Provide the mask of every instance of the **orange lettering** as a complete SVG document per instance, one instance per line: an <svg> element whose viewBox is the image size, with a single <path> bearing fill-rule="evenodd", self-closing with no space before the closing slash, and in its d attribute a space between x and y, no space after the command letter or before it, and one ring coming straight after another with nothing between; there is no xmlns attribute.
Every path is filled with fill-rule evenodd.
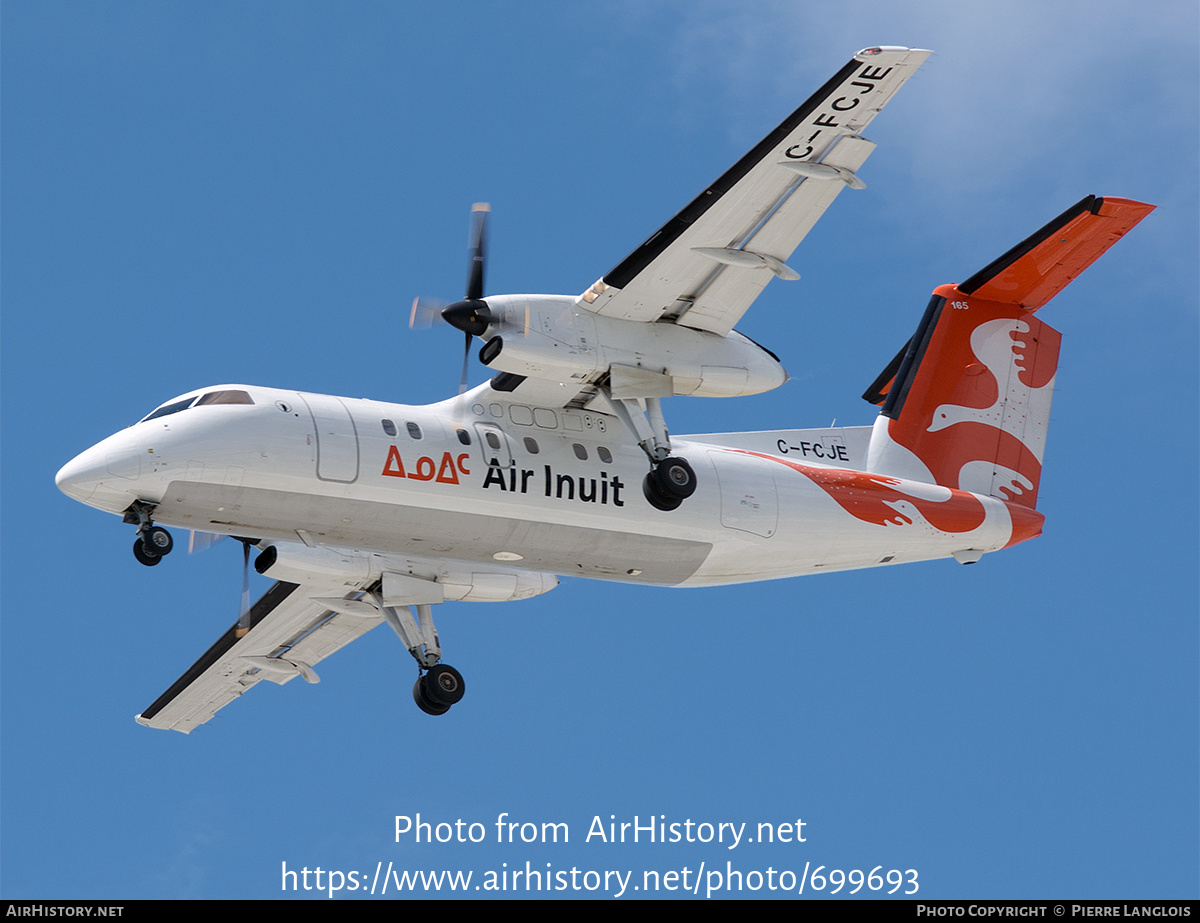
<svg viewBox="0 0 1200 923"><path fill-rule="evenodd" d="M459 482L453 458L449 452L445 452L440 466L436 480L441 483L446 483L459 484Z"/></svg>
<svg viewBox="0 0 1200 923"><path fill-rule="evenodd" d="M409 478L425 481L432 480L435 475L435 465L433 461L430 457L423 456L419 458L416 464L416 471L408 474Z"/></svg>
<svg viewBox="0 0 1200 923"><path fill-rule="evenodd" d="M397 477L405 477L406 475L400 455L396 446L392 445L389 450L382 475Z"/></svg>

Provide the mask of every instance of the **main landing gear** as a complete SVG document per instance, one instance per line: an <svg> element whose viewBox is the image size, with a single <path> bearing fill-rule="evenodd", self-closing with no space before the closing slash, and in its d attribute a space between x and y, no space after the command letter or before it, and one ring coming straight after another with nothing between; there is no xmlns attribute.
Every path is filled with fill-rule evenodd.
<svg viewBox="0 0 1200 923"><path fill-rule="evenodd" d="M123 521L138 524L138 537L133 546L133 552L136 559L145 566L154 566L173 549L173 539L167 530L152 523L151 516L154 506L141 501L137 501L125 512Z"/></svg>
<svg viewBox="0 0 1200 923"><path fill-rule="evenodd" d="M682 502L693 494L696 488L696 476L689 463L681 457L667 457L653 467L643 480L643 492L647 500L658 509L668 511L678 508Z"/></svg>
<svg viewBox="0 0 1200 923"><path fill-rule="evenodd" d="M635 435L651 463L651 469L643 481L643 493L650 504L661 511L673 511L696 491L697 481L694 471L685 458L672 456L669 435L661 409L660 399L656 397L615 399L610 397L610 402L618 416Z"/></svg>
<svg viewBox="0 0 1200 923"><path fill-rule="evenodd" d="M412 691L414 701L424 713L435 716L444 714L462 699L465 692L465 683L461 674L454 668L440 662L441 656L440 642L432 618L431 605L421 604L405 608L386 606L379 592L373 591L369 594L370 600L397 634L417 663L419 674Z"/></svg>
<svg viewBox="0 0 1200 923"><path fill-rule="evenodd" d="M444 714L454 704L460 701L465 691L465 685L461 675L455 668L439 663L418 677L413 687L413 698L419 708L427 714L436 716Z"/></svg>

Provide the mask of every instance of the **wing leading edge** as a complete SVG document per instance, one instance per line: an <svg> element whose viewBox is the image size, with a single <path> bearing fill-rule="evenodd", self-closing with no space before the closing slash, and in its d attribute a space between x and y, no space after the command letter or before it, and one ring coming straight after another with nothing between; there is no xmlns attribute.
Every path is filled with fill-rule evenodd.
<svg viewBox="0 0 1200 923"><path fill-rule="evenodd" d="M863 188L856 173L876 145L859 134L931 53L925 50L886 47L866 49L858 54L772 132L580 297L579 304L600 315L645 322L665 319L722 336L728 334L772 277L799 278L785 262L844 185Z"/></svg>

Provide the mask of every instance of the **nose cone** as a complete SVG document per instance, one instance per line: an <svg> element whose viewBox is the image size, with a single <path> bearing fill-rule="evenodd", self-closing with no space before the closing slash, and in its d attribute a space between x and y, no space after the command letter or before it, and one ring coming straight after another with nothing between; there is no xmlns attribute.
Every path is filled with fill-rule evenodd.
<svg viewBox="0 0 1200 923"><path fill-rule="evenodd" d="M114 512L122 512L137 498L135 482L140 472L140 459L136 448L114 444L112 437L80 454L61 468L56 475L56 485L65 495L88 505Z"/></svg>
<svg viewBox="0 0 1200 923"><path fill-rule="evenodd" d="M61 468L56 475L56 484L63 494L86 504L107 472L104 456L97 454L94 449L89 449L76 457Z"/></svg>

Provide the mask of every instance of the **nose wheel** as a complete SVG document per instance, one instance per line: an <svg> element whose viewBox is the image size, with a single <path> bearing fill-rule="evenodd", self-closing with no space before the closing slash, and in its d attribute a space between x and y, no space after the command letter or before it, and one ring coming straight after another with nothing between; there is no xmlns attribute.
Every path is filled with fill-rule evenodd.
<svg viewBox="0 0 1200 923"><path fill-rule="evenodd" d="M133 545L133 552L136 559L145 566L156 566L162 557L170 553L173 548L173 540L169 532L164 528L154 525L151 518L152 506L140 501L131 506L125 513L124 521L138 524L138 538Z"/></svg>
<svg viewBox="0 0 1200 923"><path fill-rule="evenodd" d="M135 542L133 546L133 553L138 562L146 566L154 566L158 564L161 559L160 555L154 554L147 551L142 539L139 537Z"/></svg>

